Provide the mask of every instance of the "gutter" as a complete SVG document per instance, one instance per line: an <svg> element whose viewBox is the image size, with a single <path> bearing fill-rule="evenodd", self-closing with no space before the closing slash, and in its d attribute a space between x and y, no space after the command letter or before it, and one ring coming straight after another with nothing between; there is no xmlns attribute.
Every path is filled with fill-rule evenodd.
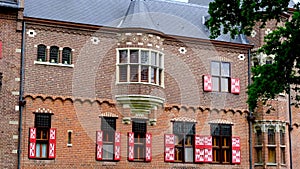
<svg viewBox="0 0 300 169"><path fill-rule="evenodd" d="M289 146L290 162L290 169L293 169L292 164L293 164L292 157L292 144L291 133L293 129L292 122L292 118L291 103L291 98L290 85L289 83L288 94L288 103L289 119L289 125L288 129L289 135Z"/></svg>
<svg viewBox="0 0 300 169"><path fill-rule="evenodd" d="M25 47L25 41L26 29L25 27L26 25L24 20L22 23L22 41L21 54L20 79L20 87L19 104L19 126L18 147L18 169L22 168L21 167L21 160L22 148L21 150L22 144L22 121L23 115L22 115L24 107L26 103L23 96L24 94L24 89L23 91L24 85L24 65L25 57L24 59Z"/></svg>

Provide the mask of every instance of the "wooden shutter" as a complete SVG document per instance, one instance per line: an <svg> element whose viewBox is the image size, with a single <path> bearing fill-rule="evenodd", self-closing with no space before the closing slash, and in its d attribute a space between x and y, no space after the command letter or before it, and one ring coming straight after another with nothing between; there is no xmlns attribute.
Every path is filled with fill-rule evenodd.
<svg viewBox="0 0 300 169"><path fill-rule="evenodd" d="M30 128L29 131L29 149L28 154L29 158L35 158L36 150L36 128Z"/></svg>
<svg viewBox="0 0 300 169"><path fill-rule="evenodd" d="M48 158L50 159L54 159L56 156L56 133L57 135L56 130L55 128L50 128L50 132L49 143L49 154Z"/></svg>
<svg viewBox="0 0 300 169"><path fill-rule="evenodd" d="M240 138L238 137L232 137L232 163L235 164L240 164L241 162L241 157L240 142Z"/></svg>
<svg viewBox="0 0 300 169"><path fill-rule="evenodd" d="M133 161L134 159L134 133L132 132L128 132L128 159L129 161Z"/></svg>
<svg viewBox="0 0 300 169"><path fill-rule="evenodd" d="M146 133L146 150L145 161L150 162L152 159L152 134L150 133Z"/></svg>
<svg viewBox="0 0 300 169"><path fill-rule="evenodd" d="M204 157L205 155L204 161L210 163L208 162L212 162L213 158L212 157L212 137L210 136L206 136L204 140L205 149L204 150Z"/></svg>
<svg viewBox="0 0 300 169"><path fill-rule="evenodd" d="M240 80L237 78L231 78L231 93L235 94L239 94L240 92Z"/></svg>
<svg viewBox="0 0 300 169"><path fill-rule="evenodd" d="M195 162L204 162L204 138L203 136L195 135L195 149L194 154Z"/></svg>
<svg viewBox="0 0 300 169"><path fill-rule="evenodd" d="M0 59L2 59L2 41L0 41Z"/></svg>
<svg viewBox="0 0 300 169"><path fill-rule="evenodd" d="M212 162L212 137L210 136L203 136L195 135L195 149L194 154L195 158L195 162L203 162L207 163Z"/></svg>
<svg viewBox="0 0 300 169"><path fill-rule="evenodd" d="M211 75L203 75L203 90L206 92L211 92L212 90L212 80Z"/></svg>
<svg viewBox="0 0 300 169"><path fill-rule="evenodd" d="M115 132L115 136L114 149L114 160L115 160L119 161L121 156L121 153L120 155L121 151L120 152L121 144L121 136L120 132Z"/></svg>
<svg viewBox="0 0 300 169"><path fill-rule="evenodd" d="M174 162L175 158L175 135L171 134L165 134L165 141L164 139L165 145L165 161L168 162Z"/></svg>
<svg viewBox="0 0 300 169"><path fill-rule="evenodd" d="M103 131L97 131L96 134L96 146L97 144L96 149L96 153L97 151L96 155L96 159L98 160L102 160L103 148Z"/></svg>

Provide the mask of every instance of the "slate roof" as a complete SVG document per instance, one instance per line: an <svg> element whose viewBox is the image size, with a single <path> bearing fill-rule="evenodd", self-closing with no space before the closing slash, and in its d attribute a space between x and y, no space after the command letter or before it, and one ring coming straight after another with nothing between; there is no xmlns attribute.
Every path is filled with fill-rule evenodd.
<svg viewBox="0 0 300 169"><path fill-rule="evenodd" d="M168 35L173 35L205 39L208 39L209 33L208 29L203 24L203 18L208 16L208 5L199 5L186 3L157 0L88 0L90 1L82 0L53 0L49 1L43 0L25 0L25 7L24 16L28 17L45 19L93 25L123 28L144 28L156 30ZM239 43L248 43L242 35L237 37L236 39L232 39L227 35L221 35L217 40ZM203 0L207 1L211 0Z"/></svg>

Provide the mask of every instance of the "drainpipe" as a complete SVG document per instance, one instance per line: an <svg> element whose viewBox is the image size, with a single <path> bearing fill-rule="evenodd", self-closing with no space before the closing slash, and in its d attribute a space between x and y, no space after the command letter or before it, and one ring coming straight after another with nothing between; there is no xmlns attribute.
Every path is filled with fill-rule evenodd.
<svg viewBox="0 0 300 169"><path fill-rule="evenodd" d="M255 119L255 117L253 115L252 110L249 110L249 115L247 116L249 131L249 169L252 169L252 160L253 162L252 158L253 156L252 147L252 123ZM251 51L249 48L248 53L248 85L252 84L251 83Z"/></svg>
<svg viewBox="0 0 300 169"><path fill-rule="evenodd" d="M24 82L24 65L25 57L24 59L25 47L25 34L26 30L25 26L25 21L23 21L22 24L22 41L21 54L20 79L20 86L19 103L19 126L18 147L18 169L22 168L21 167L21 162L22 148L21 150L22 144L22 118L23 109L26 103L23 96L24 90L23 92Z"/></svg>
<svg viewBox="0 0 300 169"><path fill-rule="evenodd" d="M291 131L293 130L292 123L292 118L291 103L291 96L290 89L290 85L289 83L288 94L288 103L289 119L289 126L288 130L289 134L289 146L290 162L290 169L294 168L292 166L292 146Z"/></svg>

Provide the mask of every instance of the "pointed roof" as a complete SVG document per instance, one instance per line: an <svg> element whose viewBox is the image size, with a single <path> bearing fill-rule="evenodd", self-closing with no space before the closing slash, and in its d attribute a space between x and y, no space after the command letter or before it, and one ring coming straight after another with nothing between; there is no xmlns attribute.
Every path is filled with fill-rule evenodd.
<svg viewBox="0 0 300 169"><path fill-rule="evenodd" d="M153 20L150 13L149 9L145 0L131 0L130 4L127 11L125 15L118 26L118 27L125 28L130 28L134 27L141 28L153 29L155 30L157 29Z"/></svg>

